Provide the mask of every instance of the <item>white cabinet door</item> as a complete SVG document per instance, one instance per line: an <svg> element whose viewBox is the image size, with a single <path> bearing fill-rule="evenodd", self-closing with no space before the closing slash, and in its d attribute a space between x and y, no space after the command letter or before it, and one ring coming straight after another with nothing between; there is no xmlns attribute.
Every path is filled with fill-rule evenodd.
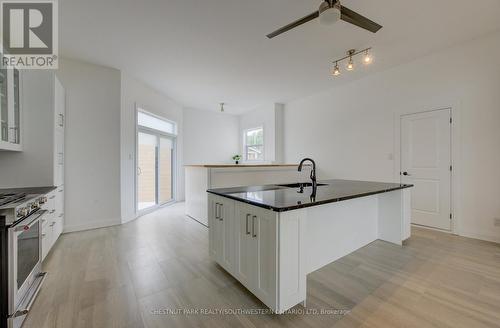
<svg viewBox="0 0 500 328"><path fill-rule="evenodd" d="M217 197L213 195L209 194L208 197L208 208L207 208L209 231L209 254L212 260L217 260L216 240L217 238L216 233L217 227L216 222L217 224L217 220L215 217L215 206Z"/></svg>
<svg viewBox="0 0 500 328"><path fill-rule="evenodd" d="M210 256L236 278L246 287L267 305L272 308L276 308L277 302L276 290L277 284L277 216L274 212L213 195L208 195L209 241Z"/></svg>
<svg viewBox="0 0 500 328"><path fill-rule="evenodd" d="M64 166L65 162L64 141L64 130L55 129L55 140L54 163L54 185L59 186L64 184Z"/></svg>
<svg viewBox="0 0 500 328"><path fill-rule="evenodd" d="M277 256L277 218L275 212L270 211L258 208L255 212L252 224L252 236L254 240L257 258L257 264L255 267L256 272L255 281L255 290L256 296L260 299L267 305L273 309L276 305L276 286L277 282L276 278Z"/></svg>
<svg viewBox="0 0 500 328"><path fill-rule="evenodd" d="M215 204L215 221L214 225L215 231L215 244L216 260L219 264L223 265L223 258L224 238L225 235L224 230L224 225L222 219L221 220L222 214L222 210L220 201L220 197L217 197Z"/></svg>
<svg viewBox="0 0 500 328"><path fill-rule="evenodd" d="M56 129L64 130L65 124L65 90L56 75L54 81L54 102L55 112L54 110L55 116L55 125Z"/></svg>
<svg viewBox="0 0 500 328"><path fill-rule="evenodd" d="M251 290L255 280L255 268L257 263L256 248L256 244L252 236L251 229L251 224L253 215L251 207L241 203L236 204L236 217L238 221L238 226L237 228L238 232L236 236L236 275L240 282Z"/></svg>
<svg viewBox="0 0 500 328"><path fill-rule="evenodd" d="M16 69L1 69L0 72L0 150L4 150L21 151L21 135L20 92L20 72Z"/></svg>
<svg viewBox="0 0 500 328"><path fill-rule="evenodd" d="M231 273L235 272L236 264L235 265L236 257L236 247L235 202L229 199L224 198L220 197L218 203L218 219L221 226L220 230L222 235L221 242L222 240L222 260L221 264L225 269Z"/></svg>
<svg viewBox="0 0 500 328"><path fill-rule="evenodd" d="M62 217L57 217L55 218L54 219L52 228L53 238L53 244L55 244L55 243L62 233L63 229L63 222Z"/></svg>
<svg viewBox="0 0 500 328"><path fill-rule="evenodd" d="M222 217L223 216L221 202L221 197L210 195L209 198L209 221L210 219L209 232L210 238L209 242L210 254L211 258L221 265L223 265L223 261L224 235L224 225Z"/></svg>
<svg viewBox="0 0 500 328"><path fill-rule="evenodd" d="M53 212L51 215L50 211L48 208L49 212L43 216L41 220L42 230L41 240L42 256L42 261L43 261L49 252L52 246L53 242L52 232L52 228L51 224L53 216Z"/></svg>
<svg viewBox="0 0 500 328"><path fill-rule="evenodd" d="M274 212L243 204L237 204L237 210L238 222L239 224L237 238L237 278L253 293L260 299L269 306L273 308L276 304L276 285L277 233L277 218Z"/></svg>
<svg viewBox="0 0 500 328"><path fill-rule="evenodd" d="M52 229L49 224L48 226L47 224L46 228L42 229L42 261L44 260L51 248L52 244Z"/></svg>
<svg viewBox="0 0 500 328"><path fill-rule="evenodd" d="M56 189L55 194L55 209L56 217L63 218L64 216L64 186L60 186Z"/></svg>

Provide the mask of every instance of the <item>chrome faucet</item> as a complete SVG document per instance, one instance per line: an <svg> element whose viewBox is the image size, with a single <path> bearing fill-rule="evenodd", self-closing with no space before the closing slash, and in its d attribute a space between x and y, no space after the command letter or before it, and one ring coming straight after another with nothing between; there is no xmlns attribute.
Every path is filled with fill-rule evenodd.
<svg viewBox="0 0 500 328"><path fill-rule="evenodd" d="M306 158L302 159L298 167L298 171L300 172L302 171L302 167L305 161L310 161L312 164L312 169L310 175L310 176L312 183L313 192L317 191L316 190L317 185L316 176L316 165L314 160L310 158Z"/></svg>

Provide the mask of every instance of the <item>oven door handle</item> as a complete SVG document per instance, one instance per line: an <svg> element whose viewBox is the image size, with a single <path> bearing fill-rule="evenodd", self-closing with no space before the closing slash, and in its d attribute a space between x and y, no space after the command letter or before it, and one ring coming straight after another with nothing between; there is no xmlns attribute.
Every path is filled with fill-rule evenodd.
<svg viewBox="0 0 500 328"><path fill-rule="evenodd" d="M15 318L21 316L27 315L31 309L32 306L37 296L46 277L47 272L43 272L39 273L36 279L37 279L36 286L32 287L37 289L35 289L31 294L28 290L27 294L31 297L26 305L23 309L19 310L18 310L10 317Z"/></svg>
<svg viewBox="0 0 500 328"><path fill-rule="evenodd" d="M15 233L16 232L20 232L25 231L30 229L32 225L33 225L44 215L49 211L45 210L40 210L35 213L35 217L31 219L29 223L25 224L16 225L14 228Z"/></svg>

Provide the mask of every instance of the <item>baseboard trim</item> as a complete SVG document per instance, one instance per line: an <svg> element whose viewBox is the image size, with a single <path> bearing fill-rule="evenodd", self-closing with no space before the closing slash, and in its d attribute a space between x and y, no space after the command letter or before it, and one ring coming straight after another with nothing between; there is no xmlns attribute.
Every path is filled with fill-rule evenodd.
<svg viewBox="0 0 500 328"><path fill-rule="evenodd" d="M412 223L412 227L420 228L424 229L429 230L455 235L462 237L474 239L483 241L496 243L500 244L500 236L498 237L485 234L470 232L463 232L463 231L455 233L451 231L439 229L421 225L415 224Z"/></svg>
<svg viewBox="0 0 500 328"><path fill-rule="evenodd" d="M207 228L208 228L208 225L203 223L204 222L202 222L191 216L187 214L186 215L186 216L194 221Z"/></svg>
<svg viewBox="0 0 500 328"><path fill-rule="evenodd" d="M421 225L413 223L411 223L412 228L413 227L425 229L435 231L441 232L449 234L453 234L454 233L450 230L448 230L437 228L431 227L429 226Z"/></svg>
<svg viewBox="0 0 500 328"><path fill-rule="evenodd" d="M484 241L491 242L495 243L500 244L500 236L497 236L499 237L484 234L472 232L467 232L461 231L459 234L460 236L469 238L476 239Z"/></svg>
<svg viewBox="0 0 500 328"><path fill-rule="evenodd" d="M108 220L106 221L93 221L82 224L76 225L65 225L63 233L68 233L81 231L90 230L108 227L122 224L120 220Z"/></svg>

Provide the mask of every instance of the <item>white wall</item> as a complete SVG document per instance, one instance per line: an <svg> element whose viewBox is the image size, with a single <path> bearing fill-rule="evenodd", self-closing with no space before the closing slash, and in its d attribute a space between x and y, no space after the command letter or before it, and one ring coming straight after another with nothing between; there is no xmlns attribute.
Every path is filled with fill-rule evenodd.
<svg viewBox="0 0 500 328"><path fill-rule="evenodd" d="M456 215L457 233L468 236L500 242L500 227L494 227L492 219L500 217L500 103L500 32L487 36L349 84L329 91L288 103L285 112L285 161L295 162L306 156L314 158L319 166L319 178L345 178L362 180L399 181L397 149L398 138L397 123L401 114L449 107L453 107L454 115L459 118L455 125L460 134L459 141L455 148L459 161L456 165L457 183L453 192L460 192Z"/></svg>
<svg viewBox="0 0 500 328"><path fill-rule="evenodd" d="M147 111L177 123L178 128L177 145L177 163L176 200L184 200L184 172L182 156L183 152L183 111L181 106L166 96L149 87L145 84L122 72L121 77L121 181L121 198L122 221L126 222L136 218L135 207L135 151L136 129L135 114L136 106Z"/></svg>
<svg viewBox="0 0 500 328"><path fill-rule="evenodd" d="M120 74L118 70L68 59L61 59L57 74L66 90L66 125L65 148L65 231L81 230L111 225L120 223L120 79Z"/></svg>
<svg viewBox="0 0 500 328"><path fill-rule="evenodd" d="M239 116L239 131L238 140L240 152L244 158L243 139L243 135L244 131L251 128L262 127L264 128L264 162L269 163L283 163L283 128L282 124L284 105L272 103L260 107L245 113Z"/></svg>
<svg viewBox="0 0 500 328"><path fill-rule="evenodd" d="M238 134L239 120L238 116L221 113L186 108L184 111L184 164L205 164L232 163L232 157L239 153Z"/></svg>

